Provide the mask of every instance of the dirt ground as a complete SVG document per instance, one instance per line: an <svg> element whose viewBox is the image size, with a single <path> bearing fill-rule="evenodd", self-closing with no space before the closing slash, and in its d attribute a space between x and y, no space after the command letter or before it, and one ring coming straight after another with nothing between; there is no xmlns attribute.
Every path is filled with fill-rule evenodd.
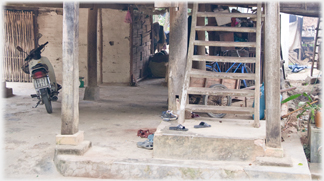
<svg viewBox="0 0 324 181"><path fill-rule="evenodd" d="M287 96L289 96L297 94L301 94L305 92L313 96L313 101L318 98L320 103L322 96L321 92L322 90L322 83L316 84L311 84L305 83L306 78L310 75L310 67L309 69L305 69L297 73L293 73L289 70L286 71L287 75L286 84L286 88L295 87L297 89L287 92ZM282 134L285 135L296 132L300 135L301 142L304 146L304 150L308 159L309 159L309 155L308 136L307 134L309 117L309 112L307 111L301 116L298 118L297 116L303 111L297 111L289 116L289 117L284 119L285 124L282 128ZM297 103L310 101L305 96L301 96L296 99L288 102L288 113L289 113L299 108ZM314 69L313 77L319 77L321 80L322 74L320 70ZM304 64L311 66L309 62ZM319 102L315 104L320 104ZM308 60L303 60L306 61Z"/></svg>
<svg viewBox="0 0 324 181"><path fill-rule="evenodd" d="M99 149L106 152L105 157L122 158L153 158L152 151L139 148L136 145L137 142L147 140L136 136L138 129L150 129L155 130L162 120L160 116L163 111L167 110L167 87L163 86L164 78L160 79L151 79L140 82L137 87L132 87L124 85L100 85L100 101L83 101L84 88L80 88L79 119L79 129L84 131L85 140L91 141L93 146L91 149ZM55 178L76 179L74 178L66 178L60 175L56 170L53 160L55 144L55 136L60 134L61 126L61 96L58 101L53 103L53 114L47 114L44 105L40 105L36 108L31 108L36 105L36 99L30 98L30 94L34 94L34 89L31 83L12 83L8 82L6 87L13 88L13 97L3 99L2 111L3 113L3 166L3 176L6 178L32 179L33 178ZM321 89L321 84L311 85L301 85L309 73L310 69L306 69L298 73L291 73L287 69L287 83L287 87L298 87L294 90L288 92L288 96L294 94L312 90L314 94L320 95ZM287 124L283 126L282 134L289 134L296 131L300 134L302 143L307 143L307 115L302 117L300 126L298 128L297 113L290 116L287 121ZM288 108L288 112L295 110L298 102L303 100L289 101ZM244 106L244 100L233 103L233 106L241 107ZM253 100L249 98L248 107L252 106ZM236 117L239 115L226 115L226 118ZM245 115L247 119L252 119L252 115ZM208 116L206 114L198 113L202 117ZM315 76L319 71L315 70Z"/></svg>
<svg viewBox="0 0 324 181"><path fill-rule="evenodd" d="M137 130L144 129L156 128L162 120L160 117L161 113L167 109L167 87L162 86L164 79L143 80L137 87L132 87L124 85L100 85L100 101L83 101L84 88L80 88L79 119L79 130L84 131L85 140L91 141L93 146L92 149L100 149L106 152L105 157L124 158L132 157L143 158L152 157L152 151L139 148L136 145L137 142L147 140L144 138L137 137ZM55 136L60 134L61 126L61 96L58 102L53 102L53 114L47 114L44 105L40 105L36 108L31 108L36 105L36 99L29 98L35 92L31 83L7 83L7 88L13 88L14 97L4 98L5 102L2 107L3 115L4 135L3 172L4 178L64 178L56 170L53 160L55 144Z"/></svg>

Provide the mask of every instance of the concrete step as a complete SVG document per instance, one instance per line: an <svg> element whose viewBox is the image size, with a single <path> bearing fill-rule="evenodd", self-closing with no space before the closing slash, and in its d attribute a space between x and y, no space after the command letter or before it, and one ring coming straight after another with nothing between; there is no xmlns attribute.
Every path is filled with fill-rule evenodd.
<svg viewBox="0 0 324 181"><path fill-rule="evenodd" d="M311 180L311 176L306 163L304 166L298 166L298 162L294 162L293 167L261 166L253 162L240 162L218 161L179 160L171 159L141 158L124 158L102 157L107 153L102 153L102 149L98 147L92 147L87 153L82 156L66 155L57 155L54 159L57 169L64 177L82 177L108 179L129 179L133 180L152 179L183 180L203 179L206 180L234 179L265 180L263 179L291 180Z"/></svg>
<svg viewBox="0 0 324 181"><path fill-rule="evenodd" d="M153 150L143 150L148 153L140 156L135 154L131 154L127 156L110 154L114 151L114 147L105 147L93 146L82 156L63 154L58 154L54 156L54 162L58 171L64 176L69 177L82 177L112 179L125 179L138 180L147 179L188 180L198 179L215 180L225 179L274 180L311 180L311 173L298 135L283 135L285 141L281 143L285 156L282 158L258 157L255 161L248 160L244 161L236 161L238 157L232 160L233 155L226 160L214 161L210 160L192 160L197 152L193 148L191 153L186 153L184 149L174 150L163 150L166 152L182 153L187 156L191 154L194 155L187 160L180 156L174 159L155 158L155 153L159 149L157 146L160 132L155 133ZM248 124L247 120L240 120L244 123L223 119L221 124L218 119L209 120L207 123L218 129L211 130L208 128L193 130L192 126L201 120L197 120L186 120L185 125L189 130L187 133L182 133L187 140L194 139L200 135L200 141L202 146L206 143L201 137L203 135L205 140L219 138L220 140L222 134L224 138L241 139L241 141L255 139L260 140L264 137L262 129L266 126L262 120L260 129L254 128L253 133L249 128L253 126L242 126ZM238 146L231 147L232 155L240 151L242 152L247 151ZM164 131L161 127L169 126L170 122L162 122L157 131ZM185 144L184 139L178 139L177 143L182 145L187 148L189 145ZM130 145L124 149L143 149ZM217 152L223 150L214 150L214 154L219 155ZM164 136L174 134L163 132ZM231 129L221 130L227 127L234 127ZM187 136L190 130L192 138ZM241 132L235 125L240 125ZM169 140L176 143L177 139L171 140ZM165 142L166 146L171 143ZM226 126L222 126L224 122ZM177 135L181 135L180 131ZM203 154L207 153L206 150Z"/></svg>
<svg viewBox="0 0 324 181"><path fill-rule="evenodd" d="M200 121L190 120L186 120L183 125L190 130L186 131L179 131L169 130L169 126L176 126L179 124L175 121L171 122L162 122L155 133L154 138L154 158L174 159L183 160L198 160L221 161L254 161L258 157L265 156L265 122L261 120L261 128L253 128L253 120L248 120L218 119L209 120L201 120L212 126L208 128L195 129L193 125L198 125Z"/></svg>

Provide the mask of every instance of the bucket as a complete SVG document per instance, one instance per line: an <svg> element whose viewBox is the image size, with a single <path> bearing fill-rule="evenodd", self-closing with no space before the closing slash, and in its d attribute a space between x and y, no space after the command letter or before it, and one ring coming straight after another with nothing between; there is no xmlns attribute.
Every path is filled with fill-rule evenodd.
<svg viewBox="0 0 324 181"><path fill-rule="evenodd" d="M79 77L80 84L79 88L83 88L84 86L84 80L83 82L84 77Z"/></svg>
<svg viewBox="0 0 324 181"><path fill-rule="evenodd" d="M261 95L260 98L260 120L264 119L265 102L264 89L264 82L260 88ZM282 100L282 95L280 95L280 103ZM253 108L254 106L254 101L252 106ZM254 113L252 116L254 120Z"/></svg>

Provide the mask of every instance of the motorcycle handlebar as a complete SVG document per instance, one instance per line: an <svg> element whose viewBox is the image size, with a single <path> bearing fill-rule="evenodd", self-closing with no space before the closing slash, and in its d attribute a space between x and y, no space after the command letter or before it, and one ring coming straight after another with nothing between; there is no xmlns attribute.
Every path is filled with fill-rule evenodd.
<svg viewBox="0 0 324 181"><path fill-rule="evenodd" d="M44 46L48 44L48 40L47 42L41 45L37 48L31 51L29 55L26 57L25 61L27 61L31 59L34 55L35 53L39 52L40 55L40 51L44 48Z"/></svg>

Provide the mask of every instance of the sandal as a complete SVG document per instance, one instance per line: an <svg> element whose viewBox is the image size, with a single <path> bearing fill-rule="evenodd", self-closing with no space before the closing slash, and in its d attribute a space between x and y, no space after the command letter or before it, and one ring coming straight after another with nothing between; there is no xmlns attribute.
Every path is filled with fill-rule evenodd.
<svg viewBox="0 0 324 181"><path fill-rule="evenodd" d="M194 125L194 128L203 128L210 127L212 126L204 122L200 122L199 125Z"/></svg>
<svg viewBox="0 0 324 181"><path fill-rule="evenodd" d="M184 125L183 127L180 123L177 127L169 127L169 130L184 131L188 131L187 127L186 129Z"/></svg>
<svg viewBox="0 0 324 181"><path fill-rule="evenodd" d="M147 140L143 142L137 142L137 147L146 149L151 150L153 149L153 142L152 142L148 140Z"/></svg>

